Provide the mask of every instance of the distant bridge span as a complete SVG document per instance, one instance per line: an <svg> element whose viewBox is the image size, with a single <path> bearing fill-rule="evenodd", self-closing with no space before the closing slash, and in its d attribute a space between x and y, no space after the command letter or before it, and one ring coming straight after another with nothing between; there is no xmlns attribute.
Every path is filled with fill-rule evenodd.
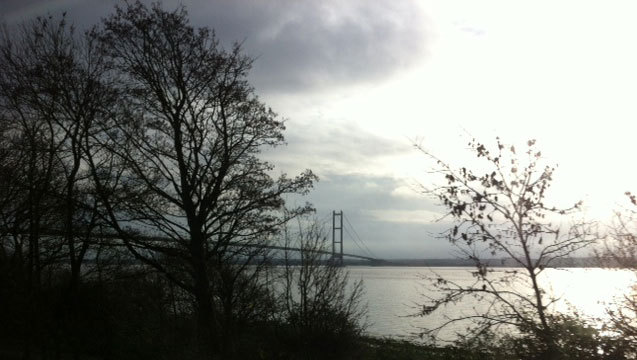
<svg viewBox="0 0 637 360"><path fill-rule="evenodd" d="M166 243L175 241L175 239L165 236L156 236L144 235L137 233L130 233L125 236L133 240L131 246L142 247L136 243L141 243L146 242L147 244L158 243ZM333 251L321 250L307 250L312 252L332 256L333 259L338 259L342 264L342 257L346 257L365 260L375 263L383 263L385 260L368 256L345 253L335 253L338 249L336 246ZM237 247L259 248L275 250L301 252L305 250L300 248L275 245L255 244L236 242L229 242L224 246ZM74 232L73 235L86 238L90 237L98 239L111 239L124 241L123 236L115 233L100 233L90 234ZM48 236L65 236L64 232L60 230L42 230L39 235ZM114 246L127 246L123 244L111 245ZM20 235L29 235L25 233Z"/></svg>
<svg viewBox="0 0 637 360"><path fill-rule="evenodd" d="M259 246L255 245L255 246L268 249L288 251L297 251L299 252L304 251L300 248L288 247L272 245L265 245ZM374 262L380 262L384 260L365 256L353 254L343 253L342 252L341 256L366 260ZM320 250L314 250L311 252L318 253L328 255L333 255L332 251ZM244 244L240 246L245 246Z"/></svg>

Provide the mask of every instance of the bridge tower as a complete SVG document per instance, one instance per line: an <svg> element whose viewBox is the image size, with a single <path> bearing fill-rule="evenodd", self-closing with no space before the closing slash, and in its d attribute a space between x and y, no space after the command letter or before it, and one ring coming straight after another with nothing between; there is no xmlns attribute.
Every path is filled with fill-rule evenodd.
<svg viewBox="0 0 637 360"><path fill-rule="evenodd" d="M343 264L343 212L342 210L338 212L334 210L332 220L332 262L337 265L342 266Z"/></svg>

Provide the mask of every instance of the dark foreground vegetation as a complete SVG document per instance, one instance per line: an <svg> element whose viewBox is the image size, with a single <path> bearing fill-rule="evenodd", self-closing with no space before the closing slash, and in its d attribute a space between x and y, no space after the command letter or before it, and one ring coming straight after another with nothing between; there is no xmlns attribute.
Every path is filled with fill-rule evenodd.
<svg viewBox="0 0 637 360"><path fill-rule="evenodd" d="M307 195L317 178L308 170L296 176L272 176L275 167L259 158L263 149L284 145L284 123L258 98L246 79L253 60L243 55L239 45L223 50L210 29L190 27L185 9L169 10L130 2L81 35L63 18L38 18L17 27L4 29L0 42L0 359L569 359L620 359L637 357L636 301L629 295L610 316L605 328L597 329L576 315L553 314L539 274L603 239L607 241L596 257L609 264L635 269L634 213L619 214L610 234L600 235L592 222L578 221L565 228L561 217L578 213L581 203L560 210L545 203L554 168L542 165L542 157L531 140L521 156L498 140L495 152L474 141L468 145L492 168L485 173L454 168L437 159L445 184L425 192L439 200L455 223L442 236L458 246L466 261L475 266L475 283L468 286L442 278L431 279L441 296L423 303L421 317L468 297L490 304L488 311L449 319L444 325L422 330L422 338L436 340L437 331L451 323L467 322L467 332L451 348L364 337L365 321L362 283L350 280L343 268L325 259L326 235L311 219L312 206L286 207L285 197ZM519 268L496 276L486 258L505 258ZM273 244L279 249L294 247L300 251L271 251Z"/></svg>
<svg viewBox="0 0 637 360"><path fill-rule="evenodd" d="M3 309L11 309L0 314L0 357L4 359L22 359L26 358L45 359L199 359L195 319L192 309L187 308L192 302L159 275L131 270L118 270L103 273L91 279L85 279L74 295L73 304L69 304L68 288L68 272L45 273L47 280L41 288L37 301L25 302L30 298L17 286L11 286L4 281L0 301ZM328 304L305 304L321 314L302 313L301 309L289 313L277 306L276 301L268 298L264 296L251 298L247 305L258 308L255 317L238 324L230 339L222 343L214 353L223 358L236 359L276 359L339 358L356 352L360 329L349 315Z"/></svg>

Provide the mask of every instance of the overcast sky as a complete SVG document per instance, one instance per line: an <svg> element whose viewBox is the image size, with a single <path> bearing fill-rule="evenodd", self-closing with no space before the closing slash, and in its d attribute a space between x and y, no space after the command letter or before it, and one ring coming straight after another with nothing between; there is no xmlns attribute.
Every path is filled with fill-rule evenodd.
<svg viewBox="0 0 637 360"><path fill-rule="evenodd" d="M181 3L187 6L193 25L213 27L224 44L241 41L247 54L257 58L250 79L262 99L287 121L287 147L266 154L282 172L293 174L310 167L321 179L307 199L316 206L318 218L325 218L333 210L342 209L368 247L379 257L451 257L451 247L434 236L446 225L434 222L438 210L433 202L414 191L414 184L436 181L435 175L428 172L433 165L412 148L414 140L450 163L461 166L467 155L466 144L472 135L488 143L499 136L509 143L523 143L532 137L550 161L559 164L552 200L568 202L584 199L588 216L604 220L624 201L622 194L628 190L637 191L637 168L634 163L637 111L637 24L634 20L635 9L632 1L512 1L408 0L256 1L163 1L169 10ZM11 25L40 14L64 12L81 27L93 24L110 12L116 1L78 0L38 1L0 1L0 15ZM360 253L345 234L345 252Z"/></svg>

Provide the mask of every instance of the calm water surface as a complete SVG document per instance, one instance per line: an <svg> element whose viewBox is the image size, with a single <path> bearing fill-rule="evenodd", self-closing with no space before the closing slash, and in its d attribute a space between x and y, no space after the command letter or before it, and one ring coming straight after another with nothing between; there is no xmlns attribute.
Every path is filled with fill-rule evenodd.
<svg viewBox="0 0 637 360"><path fill-rule="evenodd" d="M352 279L363 279L366 292L365 299L368 304L368 321L370 325L367 330L370 335L413 339L419 328L432 326L441 322L445 313L451 316L456 314L469 312L480 304L469 301L444 309L442 313L438 313L425 317L409 317L409 315L416 313L425 296L437 296L425 278L438 274L447 279L452 279L460 283L469 284L473 278L471 274L473 268L463 267L454 268L450 267L431 268L421 267L347 267ZM569 268L571 269L546 269L540 280L545 285L545 289L560 299L554 306L554 310L567 311L574 306L581 314L594 317L604 317L606 309L614 299L628 293L632 285L637 279L634 272L617 270L599 269ZM462 330L460 326L447 330L449 335L457 330Z"/></svg>

